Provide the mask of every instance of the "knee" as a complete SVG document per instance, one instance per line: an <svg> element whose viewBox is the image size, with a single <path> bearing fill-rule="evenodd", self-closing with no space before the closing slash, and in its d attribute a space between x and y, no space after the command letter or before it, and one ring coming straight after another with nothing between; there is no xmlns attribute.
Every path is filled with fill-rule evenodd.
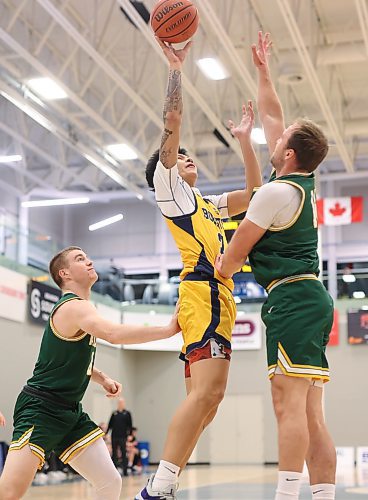
<svg viewBox="0 0 368 500"><path fill-rule="evenodd" d="M283 402L284 398L283 397L283 392L280 387L274 386L272 388L272 396L273 406L276 418L278 420L282 419L285 414L285 408Z"/></svg>
<svg viewBox="0 0 368 500"><path fill-rule="evenodd" d="M21 497L10 485L5 488L0 485L0 500L19 500Z"/></svg>
<svg viewBox="0 0 368 500"><path fill-rule="evenodd" d="M120 498L120 494L122 486L122 479L118 471L114 468L109 475L104 484L97 487L95 487L97 498L101 496L106 499L113 500Z"/></svg>
<svg viewBox="0 0 368 500"><path fill-rule="evenodd" d="M217 410L218 405L220 404L224 397L224 391L220 388L212 388L208 390L198 391L196 395L197 403L202 407L207 410L213 410L209 416L211 419L208 423L212 420Z"/></svg>
<svg viewBox="0 0 368 500"><path fill-rule="evenodd" d="M203 429L204 429L211 423L215 416L217 412L217 407L213 410L212 410L206 418L203 425Z"/></svg>

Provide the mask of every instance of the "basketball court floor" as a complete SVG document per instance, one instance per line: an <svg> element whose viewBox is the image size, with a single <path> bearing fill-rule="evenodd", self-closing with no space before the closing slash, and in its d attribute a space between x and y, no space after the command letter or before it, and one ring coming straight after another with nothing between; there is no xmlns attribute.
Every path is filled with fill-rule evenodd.
<svg viewBox="0 0 368 500"><path fill-rule="evenodd" d="M183 475L177 500L273 500L277 471L275 467L250 466L198 466L189 468ZM82 500L92 498L90 486L83 480L77 480L70 483L51 486L36 486L31 488L24 498L31 500ZM359 500L368 499L368 480L363 481L362 474L352 469L338 475L338 482L336 500ZM124 478L121 500L133 500L134 496L147 479L147 475ZM306 500L312 497L308 486L305 482L299 500Z"/></svg>

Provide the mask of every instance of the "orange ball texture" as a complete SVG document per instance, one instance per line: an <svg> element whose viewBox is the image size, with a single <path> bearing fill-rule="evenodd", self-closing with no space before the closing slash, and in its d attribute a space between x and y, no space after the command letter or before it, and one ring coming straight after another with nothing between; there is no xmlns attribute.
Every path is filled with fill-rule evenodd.
<svg viewBox="0 0 368 500"><path fill-rule="evenodd" d="M151 14L151 27L157 37L164 41L172 43L178 43L186 41L194 35L199 25L199 17L197 9L191 0L160 0L154 7Z"/></svg>

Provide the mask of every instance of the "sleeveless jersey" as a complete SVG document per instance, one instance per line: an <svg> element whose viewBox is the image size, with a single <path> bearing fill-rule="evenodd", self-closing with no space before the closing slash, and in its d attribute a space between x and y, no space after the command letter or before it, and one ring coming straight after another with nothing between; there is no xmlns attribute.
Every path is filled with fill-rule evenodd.
<svg viewBox="0 0 368 500"><path fill-rule="evenodd" d="M72 300L84 300L72 293L67 293L61 297L54 307L51 313L43 334L39 355L34 370L33 375L27 382L28 385L45 391L52 392L56 395L71 402L79 402L83 397L91 377L93 367L96 348L96 338L81 330L76 337L69 339L64 338L58 333L53 324L52 318L56 310L66 302Z"/></svg>
<svg viewBox="0 0 368 500"><path fill-rule="evenodd" d="M223 278L214 268L215 259L218 254L223 252L227 245L226 237L221 216L219 211L211 201L195 193L195 210L190 214L178 216L172 218L164 216L170 231L180 252L183 264L183 269L180 275L182 280L187 274L195 272L201 273L209 277L215 278L226 286L232 291L234 286L232 279Z"/></svg>
<svg viewBox="0 0 368 500"><path fill-rule="evenodd" d="M269 228L264 235L253 248L249 256L250 263L257 282L266 289L279 280L287 277L304 274L319 274L319 260L317 251L318 239L315 181L314 174L292 174L276 178L274 172L271 175L270 182L284 182L292 185L301 191L302 197L299 209L291 222L280 228Z"/></svg>

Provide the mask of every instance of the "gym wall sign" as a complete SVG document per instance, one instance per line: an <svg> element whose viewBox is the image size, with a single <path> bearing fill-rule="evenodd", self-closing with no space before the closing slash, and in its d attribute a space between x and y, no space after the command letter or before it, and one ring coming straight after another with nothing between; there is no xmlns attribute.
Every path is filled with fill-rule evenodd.
<svg viewBox="0 0 368 500"><path fill-rule="evenodd" d="M51 311L55 304L59 299L61 295L61 291L46 284L31 280L29 284L29 291L28 295L29 299L28 315L31 322L44 325L48 319Z"/></svg>

